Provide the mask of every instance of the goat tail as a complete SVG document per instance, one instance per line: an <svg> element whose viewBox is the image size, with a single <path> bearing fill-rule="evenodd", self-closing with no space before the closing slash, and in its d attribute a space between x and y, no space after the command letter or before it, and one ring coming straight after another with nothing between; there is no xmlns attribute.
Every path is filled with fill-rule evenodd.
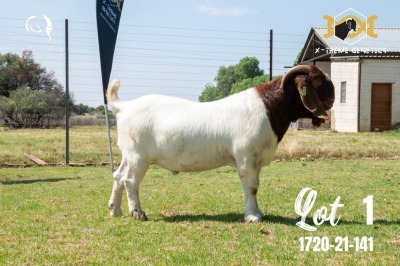
<svg viewBox="0 0 400 266"><path fill-rule="evenodd" d="M120 81L116 79L114 79L109 85L107 89L107 94L106 94L109 105L114 114L117 114L120 110L120 101L117 93L119 89L120 85Z"/></svg>
<svg viewBox="0 0 400 266"><path fill-rule="evenodd" d="M120 81L115 79L109 84L109 85L107 89L107 101L111 103L111 102L118 101L119 99L117 92L118 92L120 85Z"/></svg>

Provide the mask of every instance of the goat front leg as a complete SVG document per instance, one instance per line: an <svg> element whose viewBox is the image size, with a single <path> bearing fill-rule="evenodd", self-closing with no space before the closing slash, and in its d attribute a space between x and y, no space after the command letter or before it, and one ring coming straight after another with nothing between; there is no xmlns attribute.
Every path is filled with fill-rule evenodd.
<svg viewBox="0 0 400 266"><path fill-rule="evenodd" d="M142 210L139 197L139 190L140 184L143 179L148 168L147 163L146 165L138 163L134 165L129 166L129 174L128 178L124 180L124 184L126 189L128 200L129 211L132 216L136 219L145 221L148 219L144 211Z"/></svg>
<svg viewBox="0 0 400 266"><path fill-rule="evenodd" d="M243 190L245 199L245 205L244 220L249 223L254 222L259 222L262 220L263 214L259 208L256 196L258 191L259 184L259 180L260 168L252 169L254 168L242 168L238 169L239 175Z"/></svg>
<svg viewBox="0 0 400 266"><path fill-rule="evenodd" d="M112 192L109 202L108 206L110 210L110 215L113 216L120 216L122 215L121 204L124 188L124 184L121 180L127 173L127 163L124 159L124 156L118 169L113 173L114 181Z"/></svg>

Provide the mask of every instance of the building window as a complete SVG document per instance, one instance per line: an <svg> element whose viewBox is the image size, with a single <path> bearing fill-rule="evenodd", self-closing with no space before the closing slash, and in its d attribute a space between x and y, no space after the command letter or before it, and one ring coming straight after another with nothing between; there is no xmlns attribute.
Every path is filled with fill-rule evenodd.
<svg viewBox="0 0 400 266"><path fill-rule="evenodd" d="M346 81L342 81L344 82L341 82L340 100L340 103L346 103L346 90L347 84L346 86Z"/></svg>

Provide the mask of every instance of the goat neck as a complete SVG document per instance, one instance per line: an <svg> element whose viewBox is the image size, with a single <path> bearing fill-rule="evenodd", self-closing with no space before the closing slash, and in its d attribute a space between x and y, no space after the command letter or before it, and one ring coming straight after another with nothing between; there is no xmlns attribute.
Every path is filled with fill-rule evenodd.
<svg viewBox="0 0 400 266"><path fill-rule="evenodd" d="M305 109L295 88L287 87L281 87L281 77L272 81L256 86L256 90L264 103L271 125L278 139L278 142L280 142L288 129L291 122L295 122L300 118L313 118L313 115Z"/></svg>

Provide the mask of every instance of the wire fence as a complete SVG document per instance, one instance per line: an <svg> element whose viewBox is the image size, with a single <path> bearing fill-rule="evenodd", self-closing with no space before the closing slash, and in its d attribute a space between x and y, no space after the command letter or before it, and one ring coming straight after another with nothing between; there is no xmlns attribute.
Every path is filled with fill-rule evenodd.
<svg viewBox="0 0 400 266"><path fill-rule="evenodd" d="M122 99L133 99L145 94L156 93L181 97L196 101L206 85L213 82L219 67L237 64L241 58L248 56L255 56L260 62L260 68L269 74L269 30L266 26L265 32L251 31L237 31L230 29L216 29L143 25L125 25L121 24L118 36L111 77L120 79L123 87L120 94ZM96 25L94 22L69 20L69 39L70 91L74 96L76 103L82 103L92 106L102 105L101 77ZM65 50L64 45L65 39L64 20L53 20L53 29L51 42L45 33L38 33L28 32L25 28L25 19L0 18L0 22L6 20L14 26L0 25L0 33L3 37L0 41L0 53L10 52L20 54L24 50L32 50L36 60L49 71L54 71L57 79L61 84L65 84ZM292 65L298 53L302 48L309 32L302 34L295 34L274 32L273 75L280 75L285 71L284 66Z"/></svg>

